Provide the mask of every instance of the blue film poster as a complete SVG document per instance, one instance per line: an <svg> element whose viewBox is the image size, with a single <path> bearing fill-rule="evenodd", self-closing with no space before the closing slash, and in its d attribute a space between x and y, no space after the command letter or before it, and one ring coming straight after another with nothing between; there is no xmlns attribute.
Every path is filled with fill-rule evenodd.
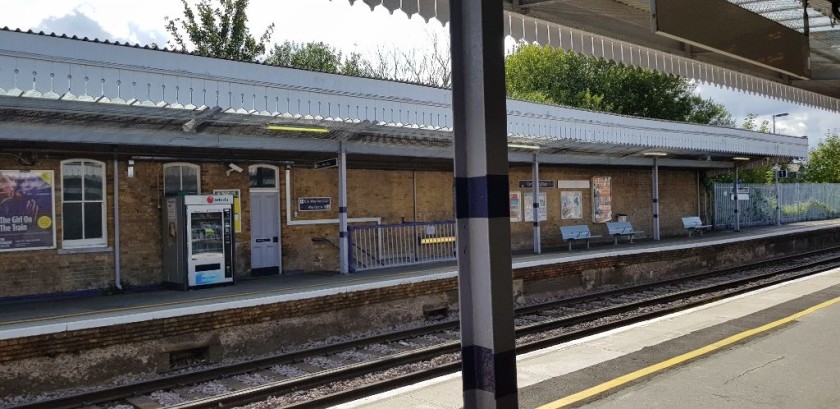
<svg viewBox="0 0 840 409"><path fill-rule="evenodd" d="M55 248L54 181L54 172L46 170L19 171L15 170L0 170L0 251L30 250Z"/></svg>

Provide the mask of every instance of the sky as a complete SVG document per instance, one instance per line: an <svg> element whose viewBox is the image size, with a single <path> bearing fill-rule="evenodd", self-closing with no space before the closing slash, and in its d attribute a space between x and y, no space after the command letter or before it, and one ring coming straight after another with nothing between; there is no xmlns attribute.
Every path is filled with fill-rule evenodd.
<svg viewBox="0 0 840 409"><path fill-rule="evenodd" d="M436 20L425 21L419 14L410 19L399 10L392 15L382 6L372 10L361 0L352 5L346 0L251 0L248 10L249 26L252 35L259 38L271 22L275 24L272 42L281 43L287 40L298 42L322 41L346 53L357 52L370 57L379 49L429 49L433 37L443 41L448 37L448 27L444 27ZM0 27L16 28L133 43L166 45L169 36L164 28L167 19L183 16L181 0L143 0L140 4L135 0L3 0L3 11L0 15ZM807 135L812 148L829 132L840 132L840 115L826 111L720 88L705 83L698 86L700 95L725 105L739 125L750 112L759 116L756 121L771 120L772 114L786 113L790 114L776 119L776 132L782 134L800 136Z"/></svg>

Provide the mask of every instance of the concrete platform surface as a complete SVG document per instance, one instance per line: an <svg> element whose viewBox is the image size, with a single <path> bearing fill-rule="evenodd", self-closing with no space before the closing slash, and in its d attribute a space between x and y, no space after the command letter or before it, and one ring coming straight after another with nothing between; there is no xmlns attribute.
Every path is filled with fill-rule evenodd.
<svg viewBox="0 0 840 409"><path fill-rule="evenodd" d="M840 301L840 268L824 273L642 323L520 356L516 359L521 408L589 407L602 408L840 408L840 320L840 302L825 308L688 361L631 380L614 388L603 387L618 378L650 367L784 318L829 300ZM377 408L426 409L459 408L463 406L460 375L455 374L342 405L336 408ZM600 385L604 391L565 406L551 403Z"/></svg>

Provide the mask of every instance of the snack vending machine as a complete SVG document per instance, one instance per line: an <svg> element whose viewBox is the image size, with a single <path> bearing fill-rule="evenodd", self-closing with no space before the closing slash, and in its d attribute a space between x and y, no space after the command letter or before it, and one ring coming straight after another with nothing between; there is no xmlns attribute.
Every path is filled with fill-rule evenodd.
<svg viewBox="0 0 840 409"><path fill-rule="evenodd" d="M173 288L185 290L203 286L234 283L234 251L235 247L233 229L233 195L180 195L167 197L163 220L164 284Z"/></svg>

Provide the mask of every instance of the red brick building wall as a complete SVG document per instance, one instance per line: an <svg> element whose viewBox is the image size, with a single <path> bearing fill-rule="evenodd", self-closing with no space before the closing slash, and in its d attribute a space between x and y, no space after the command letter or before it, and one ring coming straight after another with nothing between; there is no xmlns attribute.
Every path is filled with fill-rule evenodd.
<svg viewBox="0 0 840 409"><path fill-rule="evenodd" d="M81 155L65 156L52 154L30 166L21 165L15 157L0 155L0 170L50 170L55 171L56 249L0 252L0 263L6 283L0 291L0 298L52 293L105 289L113 285L115 272L114 257L113 157L109 155ZM348 206L350 218L379 218L383 224L417 221L454 220L453 205L452 173L448 171L372 170L351 168L348 172ZM125 286L147 286L159 284L162 280L161 211L163 205L163 161L134 160L134 177L127 178L127 165L124 159L119 162L119 190L121 277ZM61 179L60 160L75 158L92 159L105 163L105 175L108 247L79 250L62 249ZM593 176L612 176L612 213L626 213L636 228L652 236L651 170L642 168L573 167L542 165L540 179L545 180L578 180L591 182ZM278 173L283 267L285 273L305 271L338 269L338 227L335 222L313 225L287 225L285 170L281 167ZM317 169L295 167L290 170L291 221L338 219L338 169ZM228 162L190 162L200 166L201 192L209 193L216 189L239 189L241 193L241 214L242 232L236 235L237 277L244 277L250 273L250 212L248 172L226 174ZM663 235L683 234L680 217L697 214L697 175L695 171L660 169L661 222ZM560 225L589 224L593 234L602 234L607 241L605 226L592 223L592 189L568 189L581 191L583 200L581 220L562 220L560 213L560 189L541 189L548 195L548 220L540 225L544 247L563 246L559 231ZM531 222L512 222L512 250L526 250L533 247ZM296 200L301 197L331 197L331 211L298 212ZM510 190L525 193L531 188L518 188L518 180L531 180L531 165L514 165L510 171ZM248 163L238 163L247 170Z"/></svg>

